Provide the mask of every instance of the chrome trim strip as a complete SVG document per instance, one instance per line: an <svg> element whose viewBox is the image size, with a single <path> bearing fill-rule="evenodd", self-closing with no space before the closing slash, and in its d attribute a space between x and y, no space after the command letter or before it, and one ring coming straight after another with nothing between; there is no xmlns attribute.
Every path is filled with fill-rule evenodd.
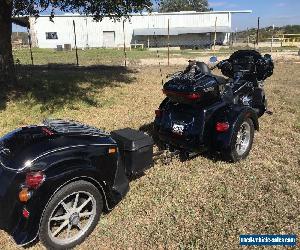
<svg viewBox="0 0 300 250"><path fill-rule="evenodd" d="M47 151L47 152L40 155L32 160L31 161L32 164L37 160L49 154L56 152L65 150L71 148L83 147L92 146L111 146L114 144L88 144L84 145L75 145L59 148L53 149L55 150Z"/></svg>
<svg viewBox="0 0 300 250"><path fill-rule="evenodd" d="M19 171L17 169L11 168L6 166L1 160L0 158L0 165L4 168L8 170L15 171Z"/></svg>

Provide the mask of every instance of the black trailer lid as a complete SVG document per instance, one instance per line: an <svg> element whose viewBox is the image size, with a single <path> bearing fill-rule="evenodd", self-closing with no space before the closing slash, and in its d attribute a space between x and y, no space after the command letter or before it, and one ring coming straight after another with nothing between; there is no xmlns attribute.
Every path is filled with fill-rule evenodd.
<svg viewBox="0 0 300 250"><path fill-rule="evenodd" d="M121 150L133 151L138 150L144 147L151 146L154 144L153 139L148 135L143 132L128 128L118 130L114 131L111 132L111 136L117 143Z"/></svg>

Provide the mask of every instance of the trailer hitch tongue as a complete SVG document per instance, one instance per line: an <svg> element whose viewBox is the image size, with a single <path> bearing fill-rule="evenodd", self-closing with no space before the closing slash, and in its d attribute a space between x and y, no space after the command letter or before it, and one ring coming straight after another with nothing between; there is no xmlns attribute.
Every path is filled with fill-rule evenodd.
<svg viewBox="0 0 300 250"><path fill-rule="evenodd" d="M153 161L156 163L161 162L165 165L166 165L170 164L174 157L175 157L180 154L180 150L171 151L167 150L161 150L153 154Z"/></svg>

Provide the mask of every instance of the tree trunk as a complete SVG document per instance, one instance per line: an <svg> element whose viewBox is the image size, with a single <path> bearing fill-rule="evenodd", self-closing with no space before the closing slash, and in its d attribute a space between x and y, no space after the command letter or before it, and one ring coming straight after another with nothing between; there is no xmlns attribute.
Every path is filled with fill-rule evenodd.
<svg viewBox="0 0 300 250"><path fill-rule="evenodd" d="M0 0L0 82L8 84L12 84L16 82L16 80L12 50L11 38L12 30L12 0Z"/></svg>

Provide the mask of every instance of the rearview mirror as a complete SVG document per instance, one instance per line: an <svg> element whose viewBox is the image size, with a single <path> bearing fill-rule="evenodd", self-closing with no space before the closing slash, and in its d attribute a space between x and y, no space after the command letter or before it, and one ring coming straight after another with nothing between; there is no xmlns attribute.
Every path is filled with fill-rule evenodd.
<svg viewBox="0 0 300 250"><path fill-rule="evenodd" d="M215 63L219 60L218 59L216 56L212 56L209 61L211 62L209 63Z"/></svg>

